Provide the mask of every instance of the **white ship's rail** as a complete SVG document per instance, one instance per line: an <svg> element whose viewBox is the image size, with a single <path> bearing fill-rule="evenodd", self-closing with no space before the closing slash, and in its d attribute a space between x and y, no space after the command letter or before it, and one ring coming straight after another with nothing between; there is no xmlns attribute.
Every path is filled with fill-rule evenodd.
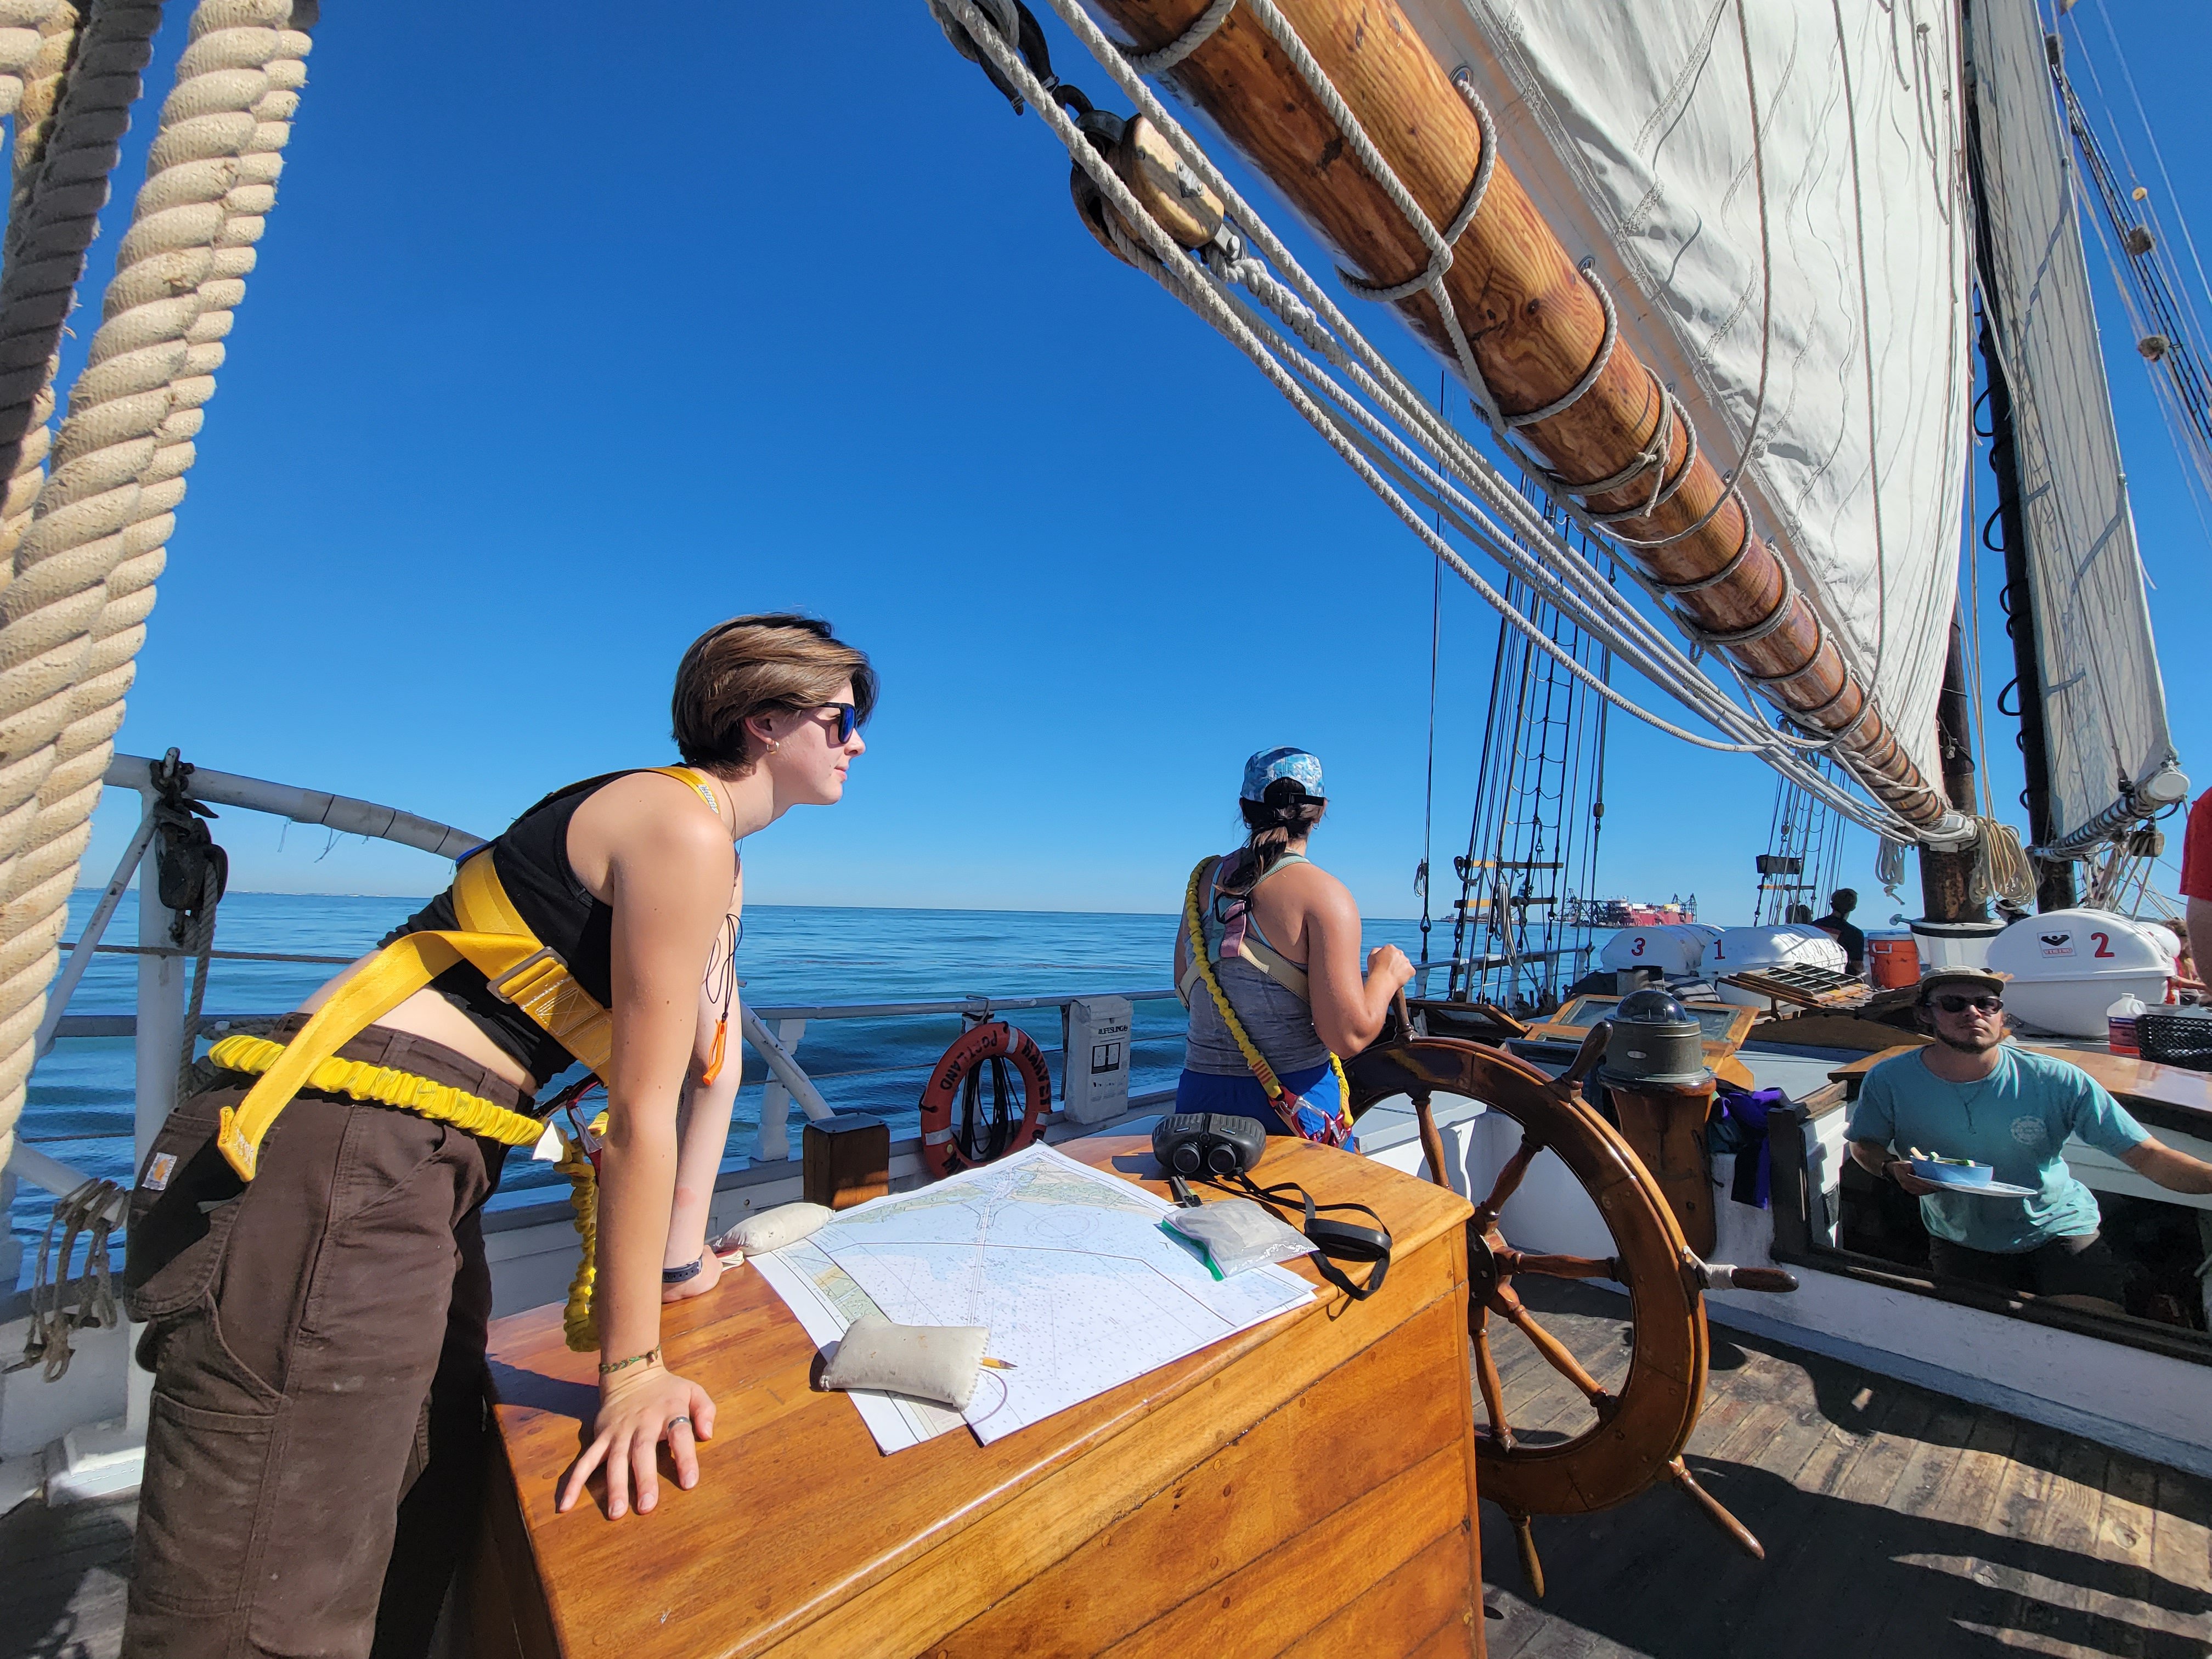
<svg viewBox="0 0 2212 1659"><path fill-rule="evenodd" d="M145 802L139 825L57 975L37 1042L41 1057L61 1038L134 1036L137 1053L134 1162L143 1156L152 1135L174 1103L174 1081L183 1034L184 958L194 954L168 940L173 914L142 887L137 945L107 945L104 931L153 842L157 762L138 756L117 756L105 775L109 787L136 789ZM810 1121L831 1115L834 1110L795 1057L808 1024L825 1021L920 1018L956 1014L977 1021L1006 1012L1066 1009L1073 1002L1110 995L1136 1002L1172 998L1171 988L1137 989L996 997L976 993L944 999L874 1003L740 1005L744 1036L769 1071L752 1158L771 1164L789 1159L788 1108L794 1100ZM185 791L192 800L270 813L306 824L397 842L443 857L456 857L484 843L480 835L373 801L194 767ZM70 1015L66 1006L95 952L130 954L139 958L137 1013L131 1015ZM5 1172L61 1196L88 1179L83 1173L20 1141ZM352 957L306 953L216 951L216 959L342 964ZM215 1032L265 1013L207 1016L204 1026ZM1132 1102L1133 1109L1171 1097L1163 1091Z"/></svg>

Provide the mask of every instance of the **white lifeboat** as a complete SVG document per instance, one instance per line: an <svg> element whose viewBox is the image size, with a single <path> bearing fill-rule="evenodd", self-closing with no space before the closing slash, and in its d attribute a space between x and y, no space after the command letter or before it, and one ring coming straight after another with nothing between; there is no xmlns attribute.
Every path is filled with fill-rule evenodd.
<svg viewBox="0 0 2212 1659"><path fill-rule="evenodd" d="M2010 925L1988 946L1989 968L2012 976L2004 994L2008 1010L2018 1021L2049 1032L2087 1037L2106 1036L2108 1008L2122 996L2132 994L2153 1009L2162 1004L2173 965L2172 937L2165 929L2144 925L2109 911L2075 908L2026 917Z"/></svg>
<svg viewBox="0 0 2212 1659"><path fill-rule="evenodd" d="M1602 968L1615 970L1657 968L1669 980L1697 978L1701 959L1708 944L1723 932L1712 925L1692 922L1637 927L1616 932L1600 950L1598 960Z"/></svg>
<svg viewBox="0 0 2212 1659"><path fill-rule="evenodd" d="M1738 1006L1766 1007L1767 998L1721 982L1724 975L1762 971L1782 967L1810 967L1844 973L1848 957L1840 943L1823 931L1803 923L1767 927L1741 927L1723 930L1708 945L1702 959L1702 976L1714 982L1720 1000Z"/></svg>

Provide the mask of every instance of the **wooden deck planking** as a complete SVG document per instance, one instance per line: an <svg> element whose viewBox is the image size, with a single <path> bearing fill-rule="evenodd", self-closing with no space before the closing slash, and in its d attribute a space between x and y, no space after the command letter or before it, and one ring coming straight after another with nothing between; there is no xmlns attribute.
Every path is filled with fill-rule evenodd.
<svg viewBox="0 0 2212 1659"><path fill-rule="evenodd" d="M135 1495L50 1511L33 1500L0 1517L0 1659L113 1659L119 1651L137 1505Z"/></svg>
<svg viewBox="0 0 2212 1659"><path fill-rule="evenodd" d="M2164 1659L2212 1655L2212 1483L2150 1466L2080 1440L1808 1354L1745 1344L1741 1364L1714 1371L1707 1410L1688 1449L1691 1466L1766 1544L1767 1563L1747 1562L1671 1492L1648 1492L1607 1516L1538 1518L1550 1595L1533 1607L1521 1595L1506 1529L1486 1522L1493 1659L1613 1655L1850 1656L2130 1655ZM1542 1318L1578 1349L1607 1322L1607 1293L1573 1285L1548 1288ZM1588 1301L1593 1319L1579 1322L1560 1305ZM1731 1338L1716 1332L1716 1352L1727 1354Z"/></svg>

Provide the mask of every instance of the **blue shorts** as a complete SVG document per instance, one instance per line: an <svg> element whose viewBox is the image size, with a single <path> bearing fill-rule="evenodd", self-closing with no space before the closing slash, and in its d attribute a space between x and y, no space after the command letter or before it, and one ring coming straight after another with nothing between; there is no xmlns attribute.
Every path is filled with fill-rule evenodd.
<svg viewBox="0 0 2212 1659"><path fill-rule="evenodd" d="M1261 1121L1269 1134L1291 1133L1258 1080L1249 1073L1236 1077L1197 1073L1185 1068L1179 1077L1175 1108L1176 1113L1210 1113L1245 1116ZM1319 1066L1278 1073L1279 1081L1288 1091L1333 1118L1341 1110L1343 1100L1334 1067L1325 1060Z"/></svg>

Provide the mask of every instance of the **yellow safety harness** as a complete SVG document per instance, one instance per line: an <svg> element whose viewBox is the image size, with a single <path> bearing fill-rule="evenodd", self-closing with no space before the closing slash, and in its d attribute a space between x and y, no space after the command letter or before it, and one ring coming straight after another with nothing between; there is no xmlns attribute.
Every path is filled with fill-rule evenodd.
<svg viewBox="0 0 2212 1659"><path fill-rule="evenodd" d="M484 974L491 994L520 1008L575 1059L605 1079L611 1050L611 1016L574 979L562 957L536 937L505 892L488 847L467 857L458 867L451 894L459 928L411 933L383 947L341 981L329 1000L264 1068L241 1103L222 1112L216 1146L243 1180L253 1179L261 1143L279 1115L303 1086L323 1086L316 1076L339 1048L449 969L465 962ZM442 1095L423 1094L407 1103L378 1093L362 1096L444 1121L460 1122ZM720 816L712 791L700 774L687 766L647 769L687 784Z"/></svg>
<svg viewBox="0 0 2212 1659"><path fill-rule="evenodd" d="M1311 1134L1298 1120L1298 1109L1304 1106L1310 1115L1319 1118L1322 1115L1286 1090L1269 1063L1260 1052L1231 1005L1212 960L1205 934L1200 890L1209 871L1218 860L1209 857L1194 868L1187 889L1185 908L1189 959L1250 1070L1287 1126L1294 1133L1341 1146L1350 1139L1350 1119L1341 1114L1324 1134ZM1328 1060L1339 1084L1340 1102L1349 1103L1349 1089L1340 1059L1331 1051Z"/></svg>

